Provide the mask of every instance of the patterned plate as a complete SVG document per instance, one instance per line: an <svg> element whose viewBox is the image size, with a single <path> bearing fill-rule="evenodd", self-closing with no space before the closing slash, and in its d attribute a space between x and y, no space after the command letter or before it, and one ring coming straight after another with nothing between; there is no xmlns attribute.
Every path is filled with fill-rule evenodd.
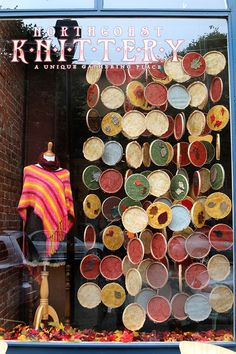
<svg viewBox="0 0 236 354"><path fill-rule="evenodd" d="M178 84L174 84L168 89L167 96L168 101L171 106L176 109L183 110L189 106L191 99L191 97L188 91L185 86Z"/></svg>
<svg viewBox="0 0 236 354"><path fill-rule="evenodd" d="M164 297L157 295L155 296L149 300L147 307L147 312L149 319L155 323L162 323L168 320L171 314L171 306L168 300Z"/></svg>
<svg viewBox="0 0 236 354"><path fill-rule="evenodd" d="M121 173L117 170L113 169L104 170L99 179L99 184L101 189L106 193L115 193L119 191L122 188L123 184L123 177Z"/></svg>
<svg viewBox="0 0 236 354"><path fill-rule="evenodd" d="M105 107L112 110L116 109L120 107L124 104L125 98L125 96L123 92L119 87L113 86L109 86L104 89L101 94L101 100Z"/></svg>
<svg viewBox="0 0 236 354"><path fill-rule="evenodd" d="M159 202L155 202L150 205L146 211L148 218L148 224L155 229L162 229L169 225L171 221L172 217L171 208L167 205L163 203Z"/></svg>
<svg viewBox="0 0 236 354"><path fill-rule="evenodd" d="M207 115L207 123L210 129L215 131L219 131L221 130L228 124L229 120L229 112L227 108L225 106L221 105L214 105L209 111Z"/></svg>
<svg viewBox="0 0 236 354"><path fill-rule="evenodd" d="M212 189L214 190L218 190L222 188L224 184L225 180L225 171L222 165L218 163L217 163L213 165L210 170L210 184Z"/></svg>
<svg viewBox="0 0 236 354"><path fill-rule="evenodd" d="M144 92L144 96L147 101L150 105L157 106L161 106L165 104L167 100L167 88L163 85L159 83L154 82L150 82L145 88Z"/></svg>
<svg viewBox="0 0 236 354"><path fill-rule="evenodd" d="M132 200L139 201L145 199L149 194L150 187L149 184L148 179L144 176L140 174L134 174L127 178L125 182L125 191L129 198L134 199Z"/></svg>
<svg viewBox="0 0 236 354"><path fill-rule="evenodd" d="M126 92L128 98L131 103L132 104L137 107L140 107L144 105L145 103L144 91L144 87L143 84L137 81L132 81L127 85Z"/></svg>
<svg viewBox="0 0 236 354"><path fill-rule="evenodd" d="M180 174L178 174L173 177L171 181L170 190L171 197L175 200L179 200L177 201L184 199L187 195L189 191L189 185L188 181L186 177Z"/></svg>
<svg viewBox="0 0 236 354"><path fill-rule="evenodd" d="M206 163L207 157L207 150L204 144L200 141L194 141L189 145L188 152L188 156L190 161L193 165L197 167L201 167Z"/></svg>
<svg viewBox="0 0 236 354"><path fill-rule="evenodd" d="M83 277L89 280L95 279L99 276L100 272L100 267L99 269L100 263L100 258L97 256L93 254L89 254L82 259L80 265L80 272Z"/></svg>
<svg viewBox="0 0 236 354"><path fill-rule="evenodd" d="M184 57L182 61L182 65L185 72L192 77L197 77L202 76L205 72L206 68L206 64L204 59L199 53L193 52L188 52Z"/></svg>
<svg viewBox="0 0 236 354"><path fill-rule="evenodd" d="M121 306L122 306L125 301L126 297L126 295L125 291L123 287L117 283L108 283L110 284L106 284L102 289L101 294L101 299L103 304L109 308L117 308Z"/></svg>
<svg viewBox="0 0 236 354"><path fill-rule="evenodd" d="M110 196L103 201L102 206L102 213L105 218L109 221L116 221L120 219L120 215L118 210L118 206L121 200L121 199L115 196Z"/></svg>
<svg viewBox="0 0 236 354"><path fill-rule="evenodd" d="M189 225L191 221L190 213L188 209L182 205L180 205L176 204L178 205L173 205L171 208L172 218L171 223L167 226L173 231L181 231L187 228Z"/></svg>
<svg viewBox="0 0 236 354"><path fill-rule="evenodd" d="M90 131L93 133L98 133L100 131L101 123L101 117L99 113L96 109L91 109L87 112L86 117L86 123L89 130Z"/></svg>
<svg viewBox="0 0 236 354"><path fill-rule="evenodd" d="M224 193L216 192L217 193L210 194L207 198L205 205L205 208L208 215L215 219L222 219L229 215L231 211L232 205L230 198L225 194Z"/></svg>
<svg viewBox="0 0 236 354"><path fill-rule="evenodd" d="M104 230L102 235L103 243L107 249L112 250L110 251L115 251L121 248L123 244L124 240L124 236L123 232L121 228L115 225L111 225L107 227Z"/></svg>
<svg viewBox="0 0 236 354"><path fill-rule="evenodd" d="M106 114L102 120L101 127L104 134L108 136L114 136L120 133L122 129L122 117L119 113L115 112L108 112L110 113Z"/></svg>
<svg viewBox="0 0 236 354"><path fill-rule="evenodd" d="M99 178L102 172L100 168L95 165L90 165L83 171L82 178L84 184L87 188L91 190L95 190L99 189L99 182L98 184Z"/></svg>
<svg viewBox="0 0 236 354"><path fill-rule="evenodd" d="M158 166L165 166L167 163L169 156L169 151L167 146L165 142L161 140L158 139L153 141L152 142L150 146L150 156L153 163Z"/></svg>
<svg viewBox="0 0 236 354"><path fill-rule="evenodd" d="M88 104L89 108L92 108L96 106L99 100L100 94L100 90L98 85L96 84L92 84L94 85L90 85L87 92L87 106Z"/></svg>
<svg viewBox="0 0 236 354"><path fill-rule="evenodd" d="M124 69L123 68L109 67L106 70L106 77L109 82L113 85L118 86L120 86L124 84L126 80L126 73Z"/></svg>
<svg viewBox="0 0 236 354"><path fill-rule="evenodd" d="M88 217L90 219L94 219L98 217L101 211L101 202L98 196L94 194L90 194L88 195L87 195L83 202L83 210L87 218Z"/></svg>

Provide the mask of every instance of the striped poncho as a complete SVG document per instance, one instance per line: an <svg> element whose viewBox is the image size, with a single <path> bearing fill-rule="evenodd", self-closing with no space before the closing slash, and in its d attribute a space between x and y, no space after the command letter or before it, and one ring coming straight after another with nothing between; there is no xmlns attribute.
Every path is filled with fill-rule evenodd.
<svg viewBox="0 0 236 354"><path fill-rule="evenodd" d="M27 208L32 207L35 214L41 219L44 230L43 230L46 237L46 252L47 256L54 254L57 250L59 246L59 242L62 241L74 223L74 212L73 201L70 183L70 175L68 170L62 169L56 171L50 172L36 165L31 165L24 168L23 190L18 207L18 211L24 222L26 222L27 216Z"/></svg>

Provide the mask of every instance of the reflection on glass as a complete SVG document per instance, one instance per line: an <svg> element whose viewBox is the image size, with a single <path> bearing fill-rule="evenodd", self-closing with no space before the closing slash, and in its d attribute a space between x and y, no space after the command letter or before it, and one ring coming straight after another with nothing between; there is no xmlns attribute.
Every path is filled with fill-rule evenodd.
<svg viewBox="0 0 236 354"><path fill-rule="evenodd" d="M168 0L164 1L156 0L148 0L139 2L135 0L119 0L119 2L112 0L104 0L104 8L113 9L123 9L121 8L128 9L168 9L227 9L227 4L226 0L207 1L203 0L195 1L197 0Z"/></svg>
<svg viewBox="0 0 236 354"><path fill-rule="evenodd" d="M35 2L28 0L23 1L17 0L3 0L0 4L0 9L42 9L40 10L47 9L70 9L74 8L83 9L90 8L88 9L94 8L94 0L79 1L77 0L70 0L66 2L63 0L52 1L50 0L39 0Z"/></svg>

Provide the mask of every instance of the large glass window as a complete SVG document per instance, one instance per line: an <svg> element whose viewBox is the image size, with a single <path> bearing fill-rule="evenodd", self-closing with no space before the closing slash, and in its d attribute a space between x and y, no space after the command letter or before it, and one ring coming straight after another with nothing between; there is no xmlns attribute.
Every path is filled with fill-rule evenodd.
<svg viewBox="0 0 236 354"><path fill-rule="evenodd" d="M0 324L5 338L27 340L114 341L168 341L191 340L230 341L234 339L233 328L233 256L231 147L227 39L227 21L223 19L129 18L74 19L35 19L2 21L0 25L0 90L2 101L0 108L0 167L0 230L0 278L2 282L0 301ZM40 314L47 300L54 310L49 311L53 324ZM49 141L53 142L53 155ZM49 297L46 290L49 283Z"/></svg>
<svg viewBox="0 0 236 354"><path fill-rule="evenodd" d="M84 9L88 8L89 9L94 8L94 0L79 1L75 0L71 0L66 3L62 0L58 0L57 2L49 0L40 0L36 2L33 2L29 0L20 1L16 0L4 0L0 2L0 9L12 9L10 10L19 9L46 9L44 10L51 9L71 9L75 8Z"/></svg>

